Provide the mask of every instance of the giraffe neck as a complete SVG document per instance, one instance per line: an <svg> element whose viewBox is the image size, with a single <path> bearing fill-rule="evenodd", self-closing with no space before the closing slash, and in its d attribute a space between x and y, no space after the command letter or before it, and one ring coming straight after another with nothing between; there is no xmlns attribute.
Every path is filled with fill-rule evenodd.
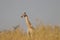
<svg viewBox="0 0 60 40"><path fill-rule="evenodd" d="M32 26L29 20L28 16L26 17L25 18L26 24L28 28L31 28Z"/></svg>

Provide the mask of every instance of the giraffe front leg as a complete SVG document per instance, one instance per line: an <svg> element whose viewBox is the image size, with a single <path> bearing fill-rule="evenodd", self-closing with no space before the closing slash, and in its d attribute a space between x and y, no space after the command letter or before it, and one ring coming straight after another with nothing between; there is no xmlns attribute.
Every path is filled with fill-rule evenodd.
<svg viewBox="0 0 60 40"><path fill-rule="evenodd" d="M31 40L31 35L29 31L28 30L27 35L28 40Z"/></svg>
<svg viewBox="0 0 60 40"><path fill-rule="evenodd" d="M31 35L29 31L27 33L28 38L29 36L30 38L30 34Z"/></svg>

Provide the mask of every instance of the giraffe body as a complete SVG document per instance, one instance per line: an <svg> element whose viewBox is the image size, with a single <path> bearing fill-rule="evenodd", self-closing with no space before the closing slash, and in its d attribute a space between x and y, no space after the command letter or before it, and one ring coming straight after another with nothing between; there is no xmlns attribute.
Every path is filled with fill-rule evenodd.
<svg viewBox="0 0 60 40"><path fill-rule="evenodd" d="M34 29L32 25L29 20L28 16L25 11L24 13L21 17L23 18L24 16L26 24L28 29L27 32L28 35L31 36L32 36L32 35L34 31Z"/></svg>

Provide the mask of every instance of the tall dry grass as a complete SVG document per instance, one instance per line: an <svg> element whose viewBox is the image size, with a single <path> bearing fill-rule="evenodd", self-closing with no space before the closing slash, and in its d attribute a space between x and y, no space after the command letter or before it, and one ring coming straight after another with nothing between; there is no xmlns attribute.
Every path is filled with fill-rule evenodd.
<svg viewBox="0 0 60 40"><path fill-rule="evenodd" d="M55 27L48 25L44 26L46 25L40 25L36 27L35 28L35 32L34 30L33 37L31 38L29 38L26 33L27 32L22 31L24 30L19 30L22 29L18 27L11 31L9 30L5 31L1 31L0 34L0 40L60 40L60 27L58 26L53 26Z"/></svg>

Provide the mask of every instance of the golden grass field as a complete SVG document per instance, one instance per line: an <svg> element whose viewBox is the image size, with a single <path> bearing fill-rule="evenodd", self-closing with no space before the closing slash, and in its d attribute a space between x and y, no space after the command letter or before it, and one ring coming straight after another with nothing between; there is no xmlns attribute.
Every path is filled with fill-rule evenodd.
<svg viewBox="0 0 60 40"><path fill-rule="evenodd" d="M23 31L25 30L19 30L22 28L18 29L20 28L16 28L16 29L11 31L9 30L5 31L1 31L0 34L0 40L60 40L60 27L58 26L54 26L54 27L50 25L45 25L47 26L43 25L38 25L40 26L35 27L35 32L34 30L33 37L31 38L29 38L26 33L26 32Z"/></svg>

